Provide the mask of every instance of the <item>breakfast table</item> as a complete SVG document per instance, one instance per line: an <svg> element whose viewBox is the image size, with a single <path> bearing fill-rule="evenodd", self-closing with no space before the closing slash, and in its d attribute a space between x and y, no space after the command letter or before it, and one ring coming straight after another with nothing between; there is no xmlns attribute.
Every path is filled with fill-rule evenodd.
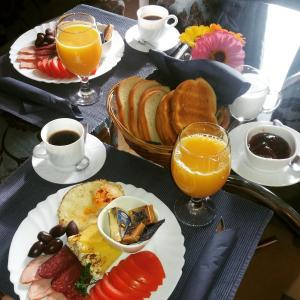
<svg viewBox="0 0 300 300"><path fill-rule="evenodd" d="M190 227L180 223L181 232L184 238L184 264L180 278L178 282L173 282L173 289L169 291L169 299L182 299L182 292L192 279L195 271L193 267L199 263L199 257L205 261L211 259L204 253L211 241L217 235L216 230L221 218L225 224L225 229L233 230L235 238L227 245L228 249L221 262L217 261L218 268L214 272L213 280L206 285L206 299L233 299L236 294L260 240L275 211L292 229L296 236L300 236L300 229L297 223L299 217L300 207L297 201L300 194L300 183L283 187L264 187L241 178L233 172L224 188L213 197L217 210L217 218L208 226L201 228ZM69 186L49 182L38 176L32 166L30 157L11 175L0 185L0 291L18 299L14 289L7 266L8 258L13 262L14 257L9 257L11 241L19 225L27 216L29 211L35 208L37 204L64 187ZM172 211L176 199L180 197L187 197L176 187L169 170L104 143L106 151L106 159L102 168L88 180L93 180L101 178L135 186L155 195ZM156 69L147 54L133 49L125 43L123 55L117 65L103 75L90 81L93 87L102 87L103 95L99 102L90 106L80 107L82 115L81 122L87 124L90 133L97 134L111 124L106 109L106 97L111 87L122 79L134 75L138 75L145 78ZM25 77L15 70L10 62L9 55L0 56L0 76L13 78L32 85L57 96L67 98L70 93L78 90L78 83L60 84L41 82L35 81ZM6 95L0 94L0 109L40 128L52 119L64 117L63 113L55 110L43 109L26 113L20 109L20 103ZM120 16L86 5L80 5L73 8L72 12L81 11L94 15L97 21L106 24L113 24L120 35L124 38L126 31L131 27L136 24L135 20ZM247 63L258 67L261 53L252 53L251 47L260 49L256 39L249 40L247 47L249 55ZM258 10L258 6L248 6L249 13L247 22L253 22L250 16L250 10L254 14L258 11L262 14L276 10L276 5L268 6L259 2L265 10ZM283 107L273 117L281 120L290 126L297 125L282 114ZM271 120L272 113L260 115L259 120ZM228 13L223 19L232 22ZM284 78L275 78L279 83L283 83ZM273 90L279 89L277 84ZM263 33L256 33L262 37ZM293 206L295 210L286 204ZM293 68L298 64L294 63Z"/></svg>

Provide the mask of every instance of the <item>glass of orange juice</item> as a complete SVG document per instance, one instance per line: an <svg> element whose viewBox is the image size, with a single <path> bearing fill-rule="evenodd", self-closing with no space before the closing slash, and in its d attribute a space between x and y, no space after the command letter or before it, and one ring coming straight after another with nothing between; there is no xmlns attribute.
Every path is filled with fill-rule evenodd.
<svg viewBox="0 0 300 300"><path fill-rule="evenodd" d="M97 92L89 86L89 76L96 71L100 62L102 47L100 35L98 31L96 22L94 17L88 14L79 12L64 15L59 19L56 28L56 46L59 58L60 58L64 66L71 72L79 77L81 81L81 85L79 90L76 94L71 96L72 103L78 105L91 105L99 100L99 96Z"/></svg>
<svg viewBox="0 0 300 300"><path fill-rule="evenodd" d="M183 129L178 138L173 151L171 163L171 171L176 184L182 191L190 197L189 201L182 199L175 200L175 213L178 219L186 225L195 226L204 226L212 222L216 215L214 204L210 197L222 188L226 181L229 175L231 167L230 150L228 135L224 129L218 125L206 122L197 122L189 125Z"/></svg>

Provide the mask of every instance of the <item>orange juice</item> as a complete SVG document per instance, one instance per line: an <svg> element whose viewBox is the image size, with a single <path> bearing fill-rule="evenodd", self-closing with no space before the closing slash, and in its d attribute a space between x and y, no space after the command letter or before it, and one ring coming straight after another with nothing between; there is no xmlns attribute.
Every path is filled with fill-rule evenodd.
<svg viewBox="0 0 300 300"><path fill-rule="evenodd" d="M97 30L86 24L75 22L65 22L65 24L61 25L59 32L57 33L56 44L58 54L63 63L69 71L77 75L84 76L90 75L93 71L97 69L101 56L102 49L101 42L99 34Z"/></svg>
<svg viewBox="0 0 300 300"><path fill-rule="evenodd" d="M176 144L173 154L172 161L172 171L173 177L176 183L181 190L192 197L196 198L209 196L220 190L228 178L230 171L230 151L226 144L223 140L208 135L200 134L194 134L182 138L180 142Z"/></svg>

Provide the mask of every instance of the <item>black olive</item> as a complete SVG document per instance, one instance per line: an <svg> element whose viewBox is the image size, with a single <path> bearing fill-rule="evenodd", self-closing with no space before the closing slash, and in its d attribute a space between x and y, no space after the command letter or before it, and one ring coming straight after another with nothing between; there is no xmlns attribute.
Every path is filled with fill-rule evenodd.
<svg viewBox="0 0 300 300"><path fill-rule="evenodd" d="M53 238L53 236L47 232L46 231L42 231L38 233L37 237L39 241L42 241L46 243L50 242Z"/></svg>
<svg viewBox="0 0 300 300"><path fill-rule="evenodd" d="M43 251L45 247L45 243L42 241L38 241L34 243L30 249L28 253L28 256L31 257L38 257Z"/></svg>
<svg viewBox="0 0 300 300"><path fill-rule="evenodd" d="M43 44L43 39L36 39L35 44L36 47L41 47Z"/></svg>
<svg viewBox="0 0 300 300"><path fill-rule="evenodd" d="M63 235L64 233L65 235L66 230L67 229L63 226L59 224L55 226L49 231L50 235L52 235L52 237L59 237Z"/></svg>
<svg viewBox="0 0 300 300"><path fill-rule="evenodd" d="M54 35L54 31L52 29L48 28L45 30L45 34L48 35Z"/></svg>
<svg viewBox="0 0 300 300"><path fill-rule="evenodd" d="M44 33L37 33L37 39L44 39L45 35Z"/></svg>
<svg viewBox="0 0 300 300"><path fill-rule="evenodd" d="M79 233L79 230L75 222L74 221L70 221L67 226L66 229L66 234L68 237L74 235L75 235Z"/></svg>
<svg viewBox="0 0 300 300"><path fill-rule="evenodd" d="M56 38L52 35L46 35L44 39L44 41L48 42L50 44L54 43L55 39Z"/></svg>
<svg viewBox="0 0 300 300"><path fill-rule="evenodd" d="M45 254L52 254L56 253L62 248L63 244L62 240L58 239L60 238L56 238L54 239L53 239L45 246L43 251L44 251Z"/></svg>

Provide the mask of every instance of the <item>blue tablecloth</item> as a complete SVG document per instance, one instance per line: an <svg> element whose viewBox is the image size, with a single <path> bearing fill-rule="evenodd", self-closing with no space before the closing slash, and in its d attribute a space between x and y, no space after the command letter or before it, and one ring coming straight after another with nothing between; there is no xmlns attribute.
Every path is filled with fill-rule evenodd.
<svg viewBox="0 0 300 300"><path fill-rule="evenodd" d="M204 228L194 228L180 224L185 240L185 263L182 276L175 290L169 299L177 300L191 270L208 239L212 236L220 216L224 218L227 227L236 230L237 240L230 255L227 259L225 264L218 274L213 286L213 291L218 300L233 299L262 234L272 215L271 211L239 196L222 191L214 198L218 213L218 216L213 224ZM13 287L9 280L9 273L7 269L7 259L11 240L20 222L26 217L28 212L32 209L41 201L45 200L47 196L54 193L64 186L50 183L40 178L32 169L31 162L27 161L19 168L15 174L7 179L0 187L0 290L13 295ZM185 197L176 187L168 170L150 163L145 160L107 146L107 159L102 169L89 180L101 178L135 185L153 193L173 210L174 201L179 197Z"/></svg>
<svg viewBox="0 0 300 300"><path fill-rule="evenodd" d="M106 102L107 94L110 88L121 79L134 75L139 75L146 78L154 70L154 66L151 64L147 54L135 50L131 48L125 42L125 51L121 61L113 69L101 76L91 80L91 86L102 86L103 94L99 102L93 105L85 107L80 107L84 118L83 122L88 123L91 131L99 127L108 116L106 110ZM79 89L79 83L67 84L51 84L34 81L23 76L16 71L10 62L8 53L0 57L0 76L9 76L26 82L61 97L66 98ZM124 38L126 31L132 26L136 24L135 20L121 16L93 7L86 5L79 5L69 11L79 11L91 14L96 18L97 22L105 24L112 23L123 38ZM19 109L12 104L9 98L5 97L0 93L0 108L9 112L21 118L30 123L41 127L46 123L54 118L63 117L63 115L50 110L46 111L38 112L31 114L22 114L18 112Z"/></svg>

